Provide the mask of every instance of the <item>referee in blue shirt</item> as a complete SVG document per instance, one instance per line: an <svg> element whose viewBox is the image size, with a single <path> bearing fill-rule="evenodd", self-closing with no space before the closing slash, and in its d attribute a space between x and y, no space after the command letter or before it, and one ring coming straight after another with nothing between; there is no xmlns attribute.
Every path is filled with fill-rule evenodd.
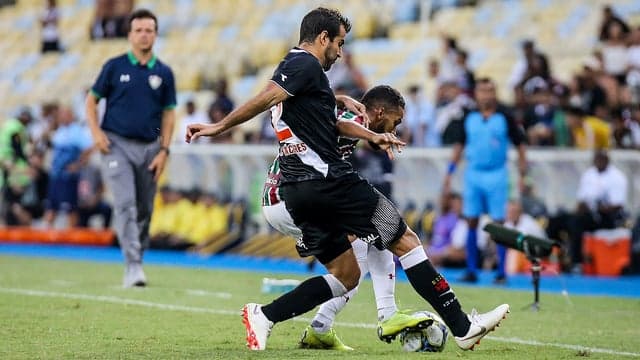
<svg viewBox="0 0 640 360"><path fill-rule="evenodd" d="M467 271L461 281L476 282L478 263L477 230L479 217L483 214L488 214L494 222L504 222L509 189L508 178L508 154L509 142L514 144L518 151L518 167L520 175L520 188L526 172L525 139L524 133L507 111L498 104L495 85L492 80L486 78L478 80L475 90L475 99L477 103L477 109L466 113L459 125L454 146L453 158L449 165L444 184L444 191L449 193L451 178L464 150L466 165L463 181L463 214L469 224L466 244L467 254ZM495 279L495 284L502 284L506 282L505 264L506 250L503 246L497 244L498 262L498 269Z"/></svg>
<svg viewBox="0 0 640 360"><path fill-rule="evenodd" d="M130 15L128 39L132 48L128 53L112 58L106 62L86 99L87 118L95 144L102 154L103 174L114 198L114 225L126 263L123 287L146 286L147 281L142 268L142 254L149 241L148 233L157 181L166 164L175 120L176 95L174 78L171 68L157 59L152 50L157 33L157 18L151 11L140 9ZM106 110L102 123L98 121L97 103L101 98L106 98Z"/></svg>

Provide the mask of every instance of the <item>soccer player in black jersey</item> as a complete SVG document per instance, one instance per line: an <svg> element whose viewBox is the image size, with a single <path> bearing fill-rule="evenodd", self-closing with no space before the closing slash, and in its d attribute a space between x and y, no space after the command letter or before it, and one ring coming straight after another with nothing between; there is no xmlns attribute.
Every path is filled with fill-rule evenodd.
<svg viewBox="0 0 640 360"><path fill-rule="evenodd" d="M253 350L263 350L273 325L309 311L327 300L344 294L358 284L360 271L347 235L354 234L362 240L381 249L387 249L396 254L412 286L440 315L451 330L459 347L465 350L471 349L506 316L510 306L504 304L487 313L479 314L474 310L469 314L464 313L455 295L444 278L431 264L417 235L408 227L391 201L378 192L366 181L360 178L338 152L337 135L370 141L393 156L393 147L406 145L391 133L378 134L354 123L338 121L336 115L337 105L366 117L364 105L347 96L334 96L324 72L340 57L345 37L351 27L350 21L336 10L318 8L306 14L301 23L299 45L291 50L280 63L264 90L215 124L192 124L187 127L186 141L190 142L201 136L215 136L254 117L271 107L274 127L280 144L279 159L281 174L281 195L296 225L303 232L302 243L297 246L301 256L314 256L329 270L328 274L307 279L294 289L266 305L250 303L243 307L243 322L246 326L248 347ZM390 326L380 328L379 333L385 337L393 336L404 329Z"/></svg>

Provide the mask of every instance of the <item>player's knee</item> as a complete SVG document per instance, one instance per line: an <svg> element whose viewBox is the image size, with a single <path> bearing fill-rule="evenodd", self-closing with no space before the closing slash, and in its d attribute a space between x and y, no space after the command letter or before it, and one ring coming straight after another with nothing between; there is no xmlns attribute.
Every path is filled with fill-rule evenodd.
<svg viewBox="0 0 640 360"><path fill-rule="evenodd" d="M416 233L409 228L405 232L398 241L394 242L388 249L397 256L401 256L407 253L417 247L422 245Z"/></svg>

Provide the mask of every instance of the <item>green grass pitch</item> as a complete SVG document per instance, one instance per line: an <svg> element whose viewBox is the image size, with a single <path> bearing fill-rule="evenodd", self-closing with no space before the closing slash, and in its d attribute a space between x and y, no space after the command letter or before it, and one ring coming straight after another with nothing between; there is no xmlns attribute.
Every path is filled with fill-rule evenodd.
<svg viewBox="0 0 640 360"><path fill-rule="evenodd" d="M146 266L150 286L145 289L120 289L122 265L118 264L0 256L0 359L235 359L453 359L574 359L582 357L593 359L640 359L640 300L611 297L564 296L545 293L541 295L541 311L536 313L525 307L532 301L532 293L496 289L453 286L466 311L474 307L485 312L500 303L509 302L513 311L501 325L472 352L459 351L451 337L443 353L404 353L398 342L388 344L378 341L375 330L375 305L370 281L365 281L358 294L338 317L336 330L345 343L355 348L355 352L345 353L322 350L302 350L296 348L297 340L313 313L276 325L270 337L266 352L252 352L246 349L240 310L245 302L269 302L276 295L260 293L261 279L266 276L284 277L274 274L160 266ZM407 283L397 283L396 297L400 308L431 309L413 291Z"/></svg>

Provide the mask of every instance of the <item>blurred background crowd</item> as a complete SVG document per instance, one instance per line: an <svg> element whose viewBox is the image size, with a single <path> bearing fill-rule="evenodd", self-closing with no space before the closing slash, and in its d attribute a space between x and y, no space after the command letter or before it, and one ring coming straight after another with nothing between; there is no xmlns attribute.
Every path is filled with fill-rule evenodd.
<svg viewBox="0 0 640 360"><path fill-rule="evenodd" d="M334 91L359 98L370 86L387 83L401 90L406 100L406 115L397 132L413 148L441 148L452 144L452 130L473 102L475 79L488 76L497 83L500 100L526 132L529 146L559 150L577 149L593 151L593 167L585 172L575 195L576 206L551 213L535 192L536 183L529 183L519 198L509 203L509 223L563 240L571 246L587 232L600 228L634 228L636 240L638 204L626 204L628 178L609 161L608 149L640 150L640 1L580 1L524 0L520 1L478 0L357 0L341 2L278 0L171 0L149 1L119 0L0 0L0 94L0 160L2 164L2 216L5 225L110 227L111 210L92 151L91 138L84 124L84 95L105 59L127 50L127 16L133 8L146 7L159 14L159 38L156 48L159 57L173 67L179 92L178 119L173 143L182 144L187 123L216 123L264 85L280 58L296 43L297 20L312 7L323 4L340 8L355 23L342 57L327 74ZM204 189L175 189L166 178L157 198L151 231L154 247L197 251L209 254L241 247L283 256L279 235L251 230L246 200ZM408 221L419 228L437 264L464 265L463 222L459 221L462 199L453 192L425 205L412 203L402 204ZM200 143L233 144L276 144L268 113L222 137L201 139ZM364 149L352 159L363 175L391 194L393 168L388 161ZM613 173L616 181L604 183L599 194L590 191L595 181L589 171ZM584 259L569 255L562 259L562 269L570 271ZM601 204L602 191L621 201ZM73 192L72 201L58 201L64 191ZM487 267L491 267L491 245L487 245ZM194 225L192 219L207 219Z"/></svg>

